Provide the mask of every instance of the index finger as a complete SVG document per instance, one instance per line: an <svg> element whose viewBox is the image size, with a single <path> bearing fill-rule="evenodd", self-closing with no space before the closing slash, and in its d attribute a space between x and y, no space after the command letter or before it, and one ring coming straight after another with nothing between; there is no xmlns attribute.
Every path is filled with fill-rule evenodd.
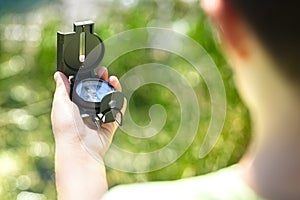
<svg viewBox="0 0 300 200"><path fill-rule="evenodd" d="M99 67L97 71L97 76L98 74L99 78L108 82L109 81L108 78L108 71L106 67L102 66L100 67Z"/></svg>

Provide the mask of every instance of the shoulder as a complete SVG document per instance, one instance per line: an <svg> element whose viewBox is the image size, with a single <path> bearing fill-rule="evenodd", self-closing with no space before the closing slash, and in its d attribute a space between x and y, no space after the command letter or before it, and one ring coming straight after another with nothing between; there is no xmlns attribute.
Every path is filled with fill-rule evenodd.
<svg viewBox="0 0 300 200"><path fill-rule="evenodd" d="M200 176L173 181L167 181L143 183L126 185L118 186L113 188L105 195L104 200L117 199L133 199L131 200L140 199L185 199L218 200L220 199L225 200L229 200L240 199L251 200L258 199L250 189L245 184L239 177L236 171L236 165L231 167L225 168L215 172Z"/></svg>

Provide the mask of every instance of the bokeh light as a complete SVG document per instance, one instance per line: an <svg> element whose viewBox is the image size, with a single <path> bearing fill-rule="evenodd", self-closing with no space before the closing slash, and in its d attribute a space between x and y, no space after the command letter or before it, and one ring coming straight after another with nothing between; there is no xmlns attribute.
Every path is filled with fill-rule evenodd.
<svg viewBox="0 0 300 200"><path fill-rule="evenodd" d="M155 62L171 66L189 81L197 95L201 112L201 118L197 134L192 144L178 160L165 168L147 173L135 174L130 174L107 168L107 175L109 186L126 183L176 179L203 174L229 165L236 162L246 149L250 136L249 113L240 100L235 88L231 71L220 52L219 44L215 42L213 31L197 0L149 0L47 0L40 1L28 0L19 0L13 1L5 0L0 2L0 135L0 199L37 200L56 199L56 193L54 179L54 144L51 127L50 116L51 104L54 88L53 75L56 70L56 31L68 32L71 28L74 21L92 19L95 23L95 31L104 40L116 34L130 29L146 27L158 27L171 29L180 33L185 34L201 44L214 60L222 76L225 85L228 105L226 119L222 133L217 144L210 154L203 159L199 159L199 150L209 123L210 115L210 101L207 88L201 76L183 59L169 53L156 50L141 50L129 53L121 57L109 66L110 73L120 77L136 66L148 63ZM179 103L172 93L165 88L152 84L138 88L133 95L128 108L136 124L145 125L150 121L148 113L150 107L155 104L160 104L165 108L168 115L165 126L153 140L137 140L119 130L114 138L114 142L135 152L147 151L162 146L172 139L178 127L177 121L180 116L178 112ZM137 83L142 81L139 76L134 76L126 83L128 87L134 88ZM136 165L151 165L153 161L139 157L135 158ZM174 158L174 151L170 149L159 158L163 161Z"/></svg>

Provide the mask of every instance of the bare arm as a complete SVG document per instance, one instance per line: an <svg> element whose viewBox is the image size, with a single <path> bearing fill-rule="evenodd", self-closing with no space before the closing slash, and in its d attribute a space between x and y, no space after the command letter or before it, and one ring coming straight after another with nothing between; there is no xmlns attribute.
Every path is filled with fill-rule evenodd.
<svg viewBox="0 0 300 200"><path fill-rule="evenodd" d="M52 125L55 141L55 174L58 199L61 200L75 200L80 199L99 200L107 190L107 185L105 167L102 157L104 155L110 144L114 133L117 127L116 123L103 124L100 129L96 129L86 126L81 117L78 108L69 98L70 90L70 83L66 76L60 72L56 72L54 76L56 83L56 90L54 96L51 115ZM98 71L98 75L103 79L110 82L115 88L120 90L120 86L117 77L108 77L108 71L104 68L100 68Z"/></svg>

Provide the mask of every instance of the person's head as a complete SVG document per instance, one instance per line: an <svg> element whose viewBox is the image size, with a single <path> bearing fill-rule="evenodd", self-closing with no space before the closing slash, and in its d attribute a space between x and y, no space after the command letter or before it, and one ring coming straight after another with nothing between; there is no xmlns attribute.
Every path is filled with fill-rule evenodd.
<svg viewBox="0 0 300 200"><path fill-rule="evenodd" d="M201 0L202 7L218 26L221 38L224 45L224 50L233 66L239 88L245 101L254 112L265 113L270 111L275 106L281 105L293 98L291 94L299 90L297 82L300 77L300 58L298 49L300 44L300 15L296 1L246 0Z"/></svg>

